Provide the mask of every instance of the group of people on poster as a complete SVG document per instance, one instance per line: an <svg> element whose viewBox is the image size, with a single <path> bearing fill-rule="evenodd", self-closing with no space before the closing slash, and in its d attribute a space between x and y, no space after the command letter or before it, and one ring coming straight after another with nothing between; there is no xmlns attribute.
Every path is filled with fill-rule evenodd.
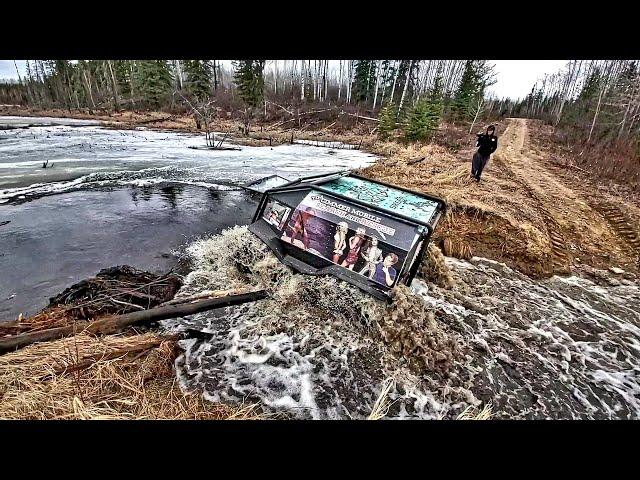
<svg viewBox="0 0 640 480"><path fill-rule="evenodd" d="M383 285L392 286L397 275L397 271L393 267L398 261L398 257L395 253L389 252L385 257L381 248L379 248L379 240L374 237L367 237L365 227L358 227L353 235L347 239L349 229L347 222L340 222L336 227L336 231L334 238L333 262L353 271L356 264L361 257L364 261L364 266L357 272L362 275L366 275L371 279ZM347 251L346 255L340 263L340 259L345 255L345 251Z"/></svg>
<svg viewBox="0 0 640 480"><path fill-rule="evenodd" d="M390 287L394 284L397 276L397 271L394 267L399 261L398 255L393 252L383 252L377 238L367 235L365 227L359 227L349 235L349 226L347 222L343 221L335 225L317 217L314 209L307 207L296 209L283 235L283 239L299 246L306 250L310 250L311 238L308 223L311 218L315 218L324 223L327 227L335 229L333 240L331 261L336 264L358 273L382 285ZM317 240L331 241L327 238ZM359 268L355 268L359 263Z"/></svg>

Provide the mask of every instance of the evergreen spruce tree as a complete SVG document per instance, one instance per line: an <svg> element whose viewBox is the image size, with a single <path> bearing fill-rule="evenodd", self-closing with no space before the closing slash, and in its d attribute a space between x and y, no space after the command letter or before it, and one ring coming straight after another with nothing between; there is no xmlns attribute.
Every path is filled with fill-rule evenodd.
<svg viewBox="0 0 640 480"><path fill-rule="evenodd" d="M439 112L439 116L442 117L444 109L444 84L443 79L441 75L441 70L439 69L435 78L434 83L429 92L428 96L428 100L434 107Z"/></svg>
<svg viewBox="0 0 640 480"><path fill-rule="evenodd" d="M249 107L256 107L262 103L264 96L264 78L263 73L265 62L264 60L240 60L234 62L235 71L234 80L241 98Z"/></svg>
<svg viewBox="0 0 640 480"><path fill-rule="evenodd" d="M429 92L429 99L433 101L442 101L444 94L444 90L443 79L441 75L437 75L431 88Z"/></svg>
<svg viewBox="0 0 640 480"><path fill-rule="evenodd" d="M119 93L123 96L131 96L132 92L132 60L113 60L112 65Z"/></svg>
<svg viewBox="0 0 640 480"><path fill-rule="evenodd" d="M163 101L170 95L172 83L172 77L166 60L145 60L136 62L136 68L134 76L134 83L136 91L142 98L144 102L153 107L159 107Z"/></svg>
<svg viewBox="0 0 640 480"><path fill-rule="evenodd" d="M373 98L373 92L375 88L376 67L374 61L366 60L355 60L355 70L352 91L352 98L357 102L366 101L370 98Z"/></svg>
<svg viewBox="0 0 640 480"><path fill-rule="evenodd" d="M419 141L428 140L432 138L439 126L440 120L440 104L437 102L433 102L426 99L420 99L409 112L407 122L404 129L405 138L410 141Z"/></svg>
<svg viewBox="0 0 640 480"><path fill-rule="evenodd" d="M394 72L393 63L389 60L383 60L381 65L380 86L380 90L379 94L385 97L390 94L390 90L393 79Z"/></svg>
<svg viewBox="0 0 640 480"><path fill-rule="evenodd" d="M201 101L210 96L212 83L211 74L211 66L209 61L203 60L185 60L183 63L184 72L186 77L186 89L188 94Z"/></svg>
<svg viewBox="0 0 640 480"><path fill-rule="evenodd" d="M452 116L454 120L464 120L468 116L471 103L476 94L478 86L477 83L478 79L474 68L473 61L469 60L465 62L465 66L460 83L454 95L452 107Z"/></svg>
<svg viewBox="0 0 640 480"><path fill-rule="evenodd" d="M601 76L600 68L596 67L589 75L586 79L582 89L578 97L578 101L589 101L596 97L600 88Z"/></svg>
<svg viewBox="0 0 640 480"><path fill-rule="evenodd" d="M452 106L452 115L454 120L468 120L472 113L472 108L478 97L484 95L485 88L495 82L493 68L486 60L467 60L465 66L461 80L455 93Z"/></svg>
<svg viewBox="0 0 640 480"><path fill-rule="evenodd" d="M388 101L381 109L379 113L379 117L378 134L380 138L385 139L389 137L390 133L396 129L396 108L394 104Z"/></svg>

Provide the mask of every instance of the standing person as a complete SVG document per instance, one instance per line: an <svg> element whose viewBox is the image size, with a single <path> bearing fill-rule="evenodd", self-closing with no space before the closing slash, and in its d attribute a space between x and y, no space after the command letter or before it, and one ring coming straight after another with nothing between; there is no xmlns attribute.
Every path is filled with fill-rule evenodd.
<svg viewBox="0 0 640 480"><path fill-rule="evenodd" d="M482 172L488 162L491 154L497 149L498 143L498 138L495 134L495 125L490 125L487 129L485 134L478 134L476 145L478 149L474 155L472 161L472 165L471 176L475 178L479 183Z"/></svg>
<svg viewBox="0 0 640 480"><path fill-rule="evenodd" d="M363 275L368 272L368 277L372 279L376 269L376 265L382 261L382 250L378 246L378 239L374 237L371 240L370 246L361 254L366 263L359 273Z"/></svg>
<svg viewBox="0 0 640 480"><path fill-rule="evenodd" d="M382 263L377 263L373 280L380 284L390 287L392 286L394 282L397 275L397 271L392 267L399 261L398 256L394 253L389 253L384 259Z"/></svg>

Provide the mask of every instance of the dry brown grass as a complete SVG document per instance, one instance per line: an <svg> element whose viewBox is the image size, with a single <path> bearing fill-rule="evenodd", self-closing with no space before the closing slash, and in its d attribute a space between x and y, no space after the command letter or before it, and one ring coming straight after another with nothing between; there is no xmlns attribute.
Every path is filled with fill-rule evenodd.
<svg viewBox="0 0 640 480"><path fill-rule="evenodd" d="M389 378L383 382L382 386L381 391L374 405L370 414L367 418L369 420L379 420L383 418L387 415L389 409L392 403L388 398L390 391L394 389L395 385L395 379Z"/></svg>
<svg viewBox="0 0 640 480"><path fill-rule="evenodd" d="M53 342L36 344L19 351L0 356L0 418L9 419L249 419L264 418L256 405L241 405L236 407L205 402L199 394L184 394L177 384L173 370L176 348L175 340L150 333L138 335L112 335L100 338L83 334Z"/></svg>
<svg viewBox="0 0 640 480"><path fill-rule="evenodd" d="M363 173L389 183L400 185L442 198L452 210L467 211L476 215L499 215L511 223L516 224L526 221L532 222L540 219L537 209L529 202L523 202L523 192L513 180L502 174L499 164L501 160L500 153L496 153L485 171L481 185L470 177L470 160L472 152L461 153L462 158L453 155L446 148L436 145L424 145L416 144L404 145L393 142L379 142L373 147L372 151L389 158L365 169ZM408 160L422 157L427 157L422 162L411 165Z"/></svg>
<svg viewBox="0 0 640 480"><path fill-rule="evenodd" d="M52 307L47 308L35 315L25 318L20 314L17 320L5 322L0 322L0 337L8 335L14 335L29 332L65 326L71 323L67 309L63 307Z"/></svg>
<svg viewBox="0 0 640 480"><path fill-rule="evenodd" d="M458 420L489 420L494 416L492 402L488 402L483 408L475 407L470 405L462 412L455 418Z"/></svg>

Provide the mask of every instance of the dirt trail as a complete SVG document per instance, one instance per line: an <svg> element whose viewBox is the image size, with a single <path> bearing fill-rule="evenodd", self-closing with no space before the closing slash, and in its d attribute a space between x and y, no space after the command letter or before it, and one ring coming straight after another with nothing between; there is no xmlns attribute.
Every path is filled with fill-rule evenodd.
<svg viewBox="0 0 640 480"><path fill-rule="evenodd" d="M508 119L508 126L502 136L501 146L496 153L495 160L523 189L536 205L545 220L551 249L554 271L558 273L568 272L573 265L580 262L581 258L599 254L629 267L636 267L640 250L640 236L637 231L638 219L630 218L627 207L623 210L618 206L624 206L624 199L602 194L588 185L577 175L559 175L557 171L550 171L544 157L533 152L530 146L527 119Z"/></svg>
<svg viewBox="0 0 640 480"><path fill-rule="evenodd" d="M557 274L569 274L575 270L590 273L592 269L620 268L636 275L639 270L640 237L637 226L640 222L640 208L614 190L587 177L585 172L557 165L552 152L536 147L528 129L534 128L534 122L525 119L511 118L498 124L499 147L488 164L479 183L470 177L470 163L474 148L464 148L454 154L437 144L402 146L396 143L381 143L375 152L387 159L365 169L362 173L372 178L444 198L450 210L436 230L434 240L450 256L467 258L473 255L503 262L512 268L536 278L544 278ZM425 158L416 164L412 158Z"/></svg>

